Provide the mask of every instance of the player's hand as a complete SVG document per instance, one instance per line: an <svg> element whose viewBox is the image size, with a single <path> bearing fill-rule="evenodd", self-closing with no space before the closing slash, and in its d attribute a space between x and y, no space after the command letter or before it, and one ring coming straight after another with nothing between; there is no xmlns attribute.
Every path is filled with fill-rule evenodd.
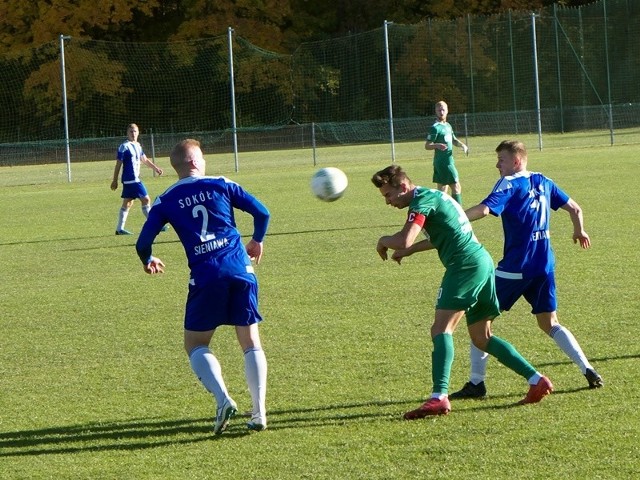
<svg viewBox="0 0 640 480"><path fill-rule="evenodd" d="M574 233L573 238L574 244L579 242L580 247L584 249L586 249L590 248L591 244L590 238L588 234L584 231L582 231L578 233Z"/></svg>
<svg viewBox="0 0 640 480"><path fill-rule="evenodd" d="M163 169L159 167L156 167L156 170L155 170L158 175L161 176L163 175Z"/></svg>
<svg viewBox="0 0 640 480"><path fill-rule="evenodd" d="M376 250L381 259L385 261L388 259L388 247L385 246L379 241L377 245Z"/></svg>
<svg viewBox="0 0 640 480"><path fill-rule="evenodd" d="M465 144L462 145L462 146L464 154L468 156L469 152L469 147Z"/></svg>
<svg viewBox="0 0 640 480"><path fill-rule="evenodd" d="M114 191L118 188L118 184L117 180L113 180L110 186L111 190Z"/></svg>
<svg viewBox="0 0 640 480"><path fill-rule="evenodd" d="M143 267L145 272L148 274L164 273L164 269L165 265L160 259L155 257L151 257L151 261Z"/></svg>
<svg viewBox="0 0 640 480"><path fill-rule="evenodd" d="M260 263L263 252L263 242L258 242L253 239L251 239L245 247L247 253L252 261L255 261L256 265Z"/></svg>
<svg viewBox="0 0 640 480"><path fill-rule="evenodd" d="M394 251L391 257L391 259L395 261L400 265L403 258L410 255L408 249L399 249Z"/></svg>

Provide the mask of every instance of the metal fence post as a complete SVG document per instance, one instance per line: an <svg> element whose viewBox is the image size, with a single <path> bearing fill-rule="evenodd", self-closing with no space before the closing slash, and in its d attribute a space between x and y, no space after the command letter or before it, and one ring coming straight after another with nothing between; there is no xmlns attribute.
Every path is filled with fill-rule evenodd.
<svg viewBox="0 0 640 480"><path fill-rule="evenodd" d="M71 172L70 151L69 128L67 98L65 62L64 41L70 39L70 36L61 35L59 35L60 47L61 78L62 86L63 119L64 121L65 147L65 151L67 167L67 172L68 182L71 183Z"/></svg>
<svg viewBox="0 0 640 480"><path fill-rule="evenodd" d="M558 33L558 24L559 22L557 14L557 4L554 3L553 8L555 44L556 50L556 63L557 73L559 102L560 116L560 129L561 133L565 133L564 124L564 114L563 105L562 86L561 75L560 52Z"/></svg>
<svg viewBox="0 0 640 480"><path fill-rule="evenodd" d="M614 143L613 116L612 109L611 86L610 67L608 53L608 26L607 17L606 0L603 0L604 32L605 54L605 63L607 75L608 104L609 127L610 129L610 144L613 145Z"/></svg>
<svg viewBox="0 0 640 480"><path fill-rule="evenodd" d="M512 85L512 89L513 111L515 119L515 133L518 134L518 119L519 117L517 107L516 83L515 74L515 62L514 57L513 38L512 15L512 11L513 10L509 9L508 14L509 48L510 56L511 78Z"/></svg>
<svg viewBox="0 0 640 480"><path fill-rule="evenodd" d="M392 163L395 162L395 145L393 121L392 93L391 88L391 80L390 57L389 51L388 30L388 26L393 23L386 20L384 22L385 53L386 59L387 88L389 119L391 149L391 157Z"/></svg>
<svg viewBox="0 0 640 480"><path fill-rule="evenodd" d="M538 132L539 150L542 150L542 138L541 115L539 81L537 50L536 29L536 14L532 11L531 16L533 52L534 62L534 76L535 86L536 108L537 126Z"/></svg>
<svg viewBox="0 0 640 480"><path fill-rule="evenodd" d="M475 114L476 110L475 105L475 91L474 82L473 59L472 47L471 22L471 18L470 14L467 14L467 27L468 39L469 61L470 91L471 89L471 111L473 115L474 131L476 131L475 124Z"/></svg>
<svg viewBox="0 0 640 480"><path fill-rule="evenodd" d="M238 149L236 115L236 110L234 80L233 55L232 36L234 30L230 27L228 27L228 39L229 61L230 87L231 102L232 126L233 145L234 157L235 172L239 172Z"/></svg>

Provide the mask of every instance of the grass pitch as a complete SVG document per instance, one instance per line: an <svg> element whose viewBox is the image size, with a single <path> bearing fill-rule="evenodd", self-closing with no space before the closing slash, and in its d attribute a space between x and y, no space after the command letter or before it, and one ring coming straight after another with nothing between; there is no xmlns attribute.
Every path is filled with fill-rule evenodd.
<svg viewBox="0 0 640 480"><path fill-rule="evenodd" d="M182 345L182 319L188 271L180 243L171 231L159 237L154 252L168 264L164 276L145 276L134 250L135 237L114 236L120 194L109 191L113 161L73 165L73 183L67 183L64 164L0 169L0 247L2 266L0 376L0 479L397 479L432 478L526 479L539 478L635 478L640 472L640 379L639 266L637 245L640 223L636 197L640 175L637 147L621 146L584 149L530 149L530 168L554 178L583 208L593 247L585 252L572 243L569 216L557 211L551 224L556 253L560 321L572 331L606 383L603 389L591 391L576 366L539 330L524 301L495 321L494 332L511 341L536 367L552 379L557 391L538 405L514 406L527 390L525 381L494 361L489 362L487 401L454 401L451 415L411 422L402 421L402 413L419 405L430 391L430 327L436 293L443 269L434 251L418 254L399 265L380 261L375 252L376 239L401 227L405 213L389 208L370 181L371 174L390 163L389 146L323 148L314 168L309 151L244 154L237 174L230 156L209 155L209 174L226 174L262 199L273 213L263 261L257 269L261 287L262 337L269 364L269 430L250 434L238 416L222 436L212 435L213 402L191 373ZM466 207L481 201L497 180L494 149L500 138L471 141L472 155L457 157ZM221 362L229 390L243 412L250 407L239 348L230 327L215 334L212 347ZM351 183L345 197L334 203L320 203L310 194L309 181L315 168L331 165L345 170ZM431 158L419 142L397 145L397 160L417 183L431 186ZM502 249L501 221L489 218L473 223L476 234L498 261ZM454 336L457 352L452 373L452 389L463 385L468 375L468 337L462 324ZM145 184L153 197L175 181L175 176L152 177L146 169ZM143 218L137 203L126 226L139 233ZM237 215L242 232L250 235L250 218ZM167 159L157 160L169 170Z"/></svg>

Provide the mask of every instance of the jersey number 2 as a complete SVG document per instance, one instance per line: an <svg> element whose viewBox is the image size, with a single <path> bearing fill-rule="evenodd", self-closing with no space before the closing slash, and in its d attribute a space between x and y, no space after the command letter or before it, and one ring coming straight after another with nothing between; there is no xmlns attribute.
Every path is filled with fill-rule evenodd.
<svg viewBox="0 0 640 480"><path fill-rule="evenodd" d="M214 234L207 231L208 225L208 213L206 208L202 205L196 205L192 210L192 214L193 218L197 218L202 214L202 224L201 229L200 238L203 243L216 238Z"/></svg>

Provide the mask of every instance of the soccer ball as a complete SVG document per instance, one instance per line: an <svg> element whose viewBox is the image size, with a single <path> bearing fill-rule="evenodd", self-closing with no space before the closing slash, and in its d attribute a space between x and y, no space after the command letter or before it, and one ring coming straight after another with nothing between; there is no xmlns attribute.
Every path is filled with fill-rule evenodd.
<svg viewBox="0 0 640 480"><path fill-rule="evenodd" d="M330 202L334 201L342 197L348 185L348 181L347 177L343 171L334 167L325 167L315 172L311 180L311 189L316 197L323 201Z"/></svg>

